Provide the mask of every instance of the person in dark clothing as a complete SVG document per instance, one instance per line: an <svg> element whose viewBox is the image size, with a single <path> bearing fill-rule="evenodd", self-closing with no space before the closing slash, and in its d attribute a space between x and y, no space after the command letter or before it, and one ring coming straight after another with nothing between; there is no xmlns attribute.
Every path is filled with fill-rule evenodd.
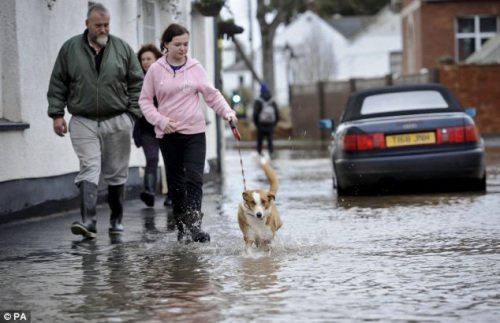
<svg viewBox="0 0 500 323"><path fill-rule="evenodd" d="M144 179L144 190L140 193L140 198L146 205L151 207L154 206L156 189L159 157L159 142L155 135L154 126L149 123L143 115L135 124L133 136L135 145L143 148L144 154L146 159L146 163ZM139 49L137 56L145 75L150 66L152 64L163 55L159 49L153 44L145 44ZM171 206L171 200L168 193L163 204L166 206ZM155 97L154 102L155 107L159 106Z"/></svg>
<svg viewBox="0 0 500 323"><path fill-rule="evenodd" d="M85 32L66 41L61 47L52 72L47 96L49 105L47 115L53 119L53 130L59 136L63 137L69 132L73 148L80 162L80 170L74 182L80 191L82 222L75 221L71 227L72 233L87 238L96 238L96 209L98 197L98 185L100 176L108 186L108 203L111 211L109 234L115 236L122 234L123 203L127 179L131 146L131 134L135 120L141 116L138 101L143 79L141 68L134 51L124 40L109 34L110 13L102 4L97 3L88 8ZM66 107L72 116L68 126L64 117Z"/></svg>
<svg viewBox="0 0 500 323"><path fill-rule="evenodd" d="M279 113L276 102L273 99L269 89L265 83L261 84L261 85L259 98L255 100L253 112L253 120L257 130L257 152L262 156L263 143L264 139L267 139L267 146L270 157L274 154L273 137L273 132L279 120Z"/></svg>

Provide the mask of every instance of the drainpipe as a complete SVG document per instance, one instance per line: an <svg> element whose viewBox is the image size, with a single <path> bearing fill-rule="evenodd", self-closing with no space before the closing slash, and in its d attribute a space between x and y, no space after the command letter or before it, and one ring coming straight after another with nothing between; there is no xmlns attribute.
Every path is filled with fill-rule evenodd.
<svg viewBox="0 0 500 323"><path fill-rule="evenodd" d="M222 83L220 71L221 71L219 44L218 29L217 25L219 17L213 18L214 49L214 84L217 89L222 93ZM223 133L221 130L223 125L221 123L221 118L217 115L215 119L216 123L216 134L217 154L216 167L220 174L224 173L223 172L223 163L222 161L224 157L224 138Z"/></svg>

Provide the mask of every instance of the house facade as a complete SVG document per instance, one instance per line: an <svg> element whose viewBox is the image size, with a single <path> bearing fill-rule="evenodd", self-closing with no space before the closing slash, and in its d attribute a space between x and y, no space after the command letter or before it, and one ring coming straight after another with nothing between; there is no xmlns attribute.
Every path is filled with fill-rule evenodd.
<svg viewBox="0 0 500 323"><path fill-rule="evenodd" d="M427 69L435 68L442 62L462 63L471 55L478 50L491 38L499 32L500 0L400 0L403 38L402 74L415 74Z"/></svg>
<svg viewBox="0 0 500 323"><path fill-rule="evenodd" d="M387 75L400 74L401 66L402 37L401 32L401 22L400 15L392 10L388 5L373 16L370 23L349 39L347 51L343 60L339 62L341 69L338 80L346 80L356 78L364 78L379 77Z"/></svg>
<svg viewBox="0 0 500 323"><path fill-rule="evenodd" d="M350 19L341 19L345 24L326 21L311 10L298 15L290 24L280 26L277 31L274 42L275 64L275 98L280 106L288 106L290 101L289 92L289 85L310 84L320 81L347 80L351 78L377 77L400 72L400 58L402 49L401 26L400 15L392 10L387 6L376 15L371 17L350 17ZM251 74L242 62L235 62L234 50L230 44L225 49L223 65L224 90L228 93L241 87L241 83L253 89L258 96L258 86L250 86L252 78ZM258 74L261 75L261 46L254 48L253 62ZM258 32L252 36L260 39Z"/></svg>
<svg viewBox="0 0 500 323"><path fill-rule="evenodd" d="M497 88L500 81L500 66L498 56L500 45L498 27L500 1L496 0L406 0L401 1L395 0L392 4L400 13L402 21L403 69L401 73L392 73L385 77L353 78L349 81L326 82L292 87L292 118L294 125L294 136L300 132L308 134L308 138L330 140L329 134L318 129L318 121L324 117L338 122L349 96L353 91L371 87L438 82L449 88L456 96L464 107L475 107L477 112L475 120L481 135L487 137L497 137L500 133L500 93Z"/></svg>
<svg viewBox="0 0 500 323"><path fill-rule="evenodd" d="M78 192L73 182L79 166L68 135L62 139L53 133L52 122L47 115L47 92L51 71L61 45L70 37L83 33L88 6L94 2L84 0L2 0L0 4L0 83L0 222L76 207ZM166 26L172 22L178 22L195 31L191 33L190 54L201 62L215 79L215 63L214 18L205 17L191 8L191 0L145 0L125 1L101 0L111 13L110 32L128 42L135 51L144 43L153 43L159 46L159 39ZM222 124L211 109L204 107L208 121L207 142L207 159L213 172L220 171L223 146L220 136ZM133 146L130 161L128 190L129 196L142 185L141 168L145 163L143 151ZM66 113L67 122L71 117Z"/></svg>

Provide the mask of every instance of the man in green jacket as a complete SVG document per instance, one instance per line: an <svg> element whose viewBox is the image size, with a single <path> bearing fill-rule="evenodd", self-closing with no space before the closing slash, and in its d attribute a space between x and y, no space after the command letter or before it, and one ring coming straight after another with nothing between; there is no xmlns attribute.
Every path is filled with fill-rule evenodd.
<svg viewBox="0 0 500 323"><path fill-rule="evenodd" d="M109 235L120 235L123 231L122 218L123 214L124 186L127 180L131 145L131 133L135 119L141 116L138 100L142 85L143 73L134 51L125 41L109 34L110 13L102 4L96 3L89 8L86 21L87 28L83 34L72 37L64 43L60 50L52 72L48 93L48 114L53 120L54 133L62 137L69 131L72 144L80 163L80 170L74 181L80 190L82 222L74 222L70 228L73 233L88 238L96 238L96 211L99 180L100 176L108 186L108 202L111 210ZM72 116L68 128L64 116L66 107Z"/></svg>

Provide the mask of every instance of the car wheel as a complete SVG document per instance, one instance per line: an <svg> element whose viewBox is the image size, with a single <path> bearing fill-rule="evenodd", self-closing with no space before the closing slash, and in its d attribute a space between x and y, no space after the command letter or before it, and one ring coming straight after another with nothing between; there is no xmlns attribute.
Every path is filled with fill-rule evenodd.
<svg viewBox="0 0 500 323"><path fill-rule="evenodd" d="M339 196L343 196L354 195L354 190L351 188L342 186L342 185L337 182L336 181L336 185L337 195Z"/></svg>
<svg viewBox="0 0 500 323"><path fill-rule="evenodd" d="M470 186L471 190L475 191L479 191L483 192L486 191L486 174L484 174L482 178L478 179L475 179L471 181Z"/></svg>

